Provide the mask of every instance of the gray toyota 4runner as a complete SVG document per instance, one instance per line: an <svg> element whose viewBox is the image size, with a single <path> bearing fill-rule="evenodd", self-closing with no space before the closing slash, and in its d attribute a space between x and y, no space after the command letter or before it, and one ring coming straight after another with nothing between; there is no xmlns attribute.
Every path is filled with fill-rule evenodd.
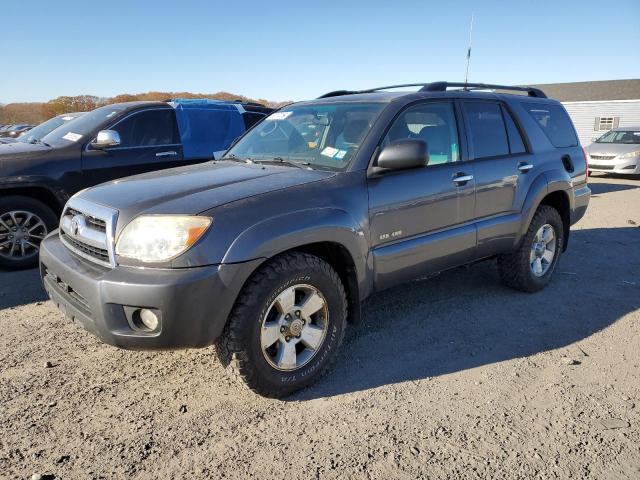
<svg viewBox="0 0 640 480"><path fill-rule="evenodd" d="M108 344L127 349L166 349L215 346L220 360L259 394L281 397L315 382L336 356L348 322L358 320L361 302L373 293L404 282L482 259L496 258L500 275L508 286L531 293L547 286L569 241L570 226L584 215L590 196L585 158L570 120L562 105L533 88L439 82L419 85L419 92L391 91L390 87L355 92L339 91L280 109L242 136L219 161L150 173L110 182L78 193L69 200L62 214L60 228L43 240L40 257L41 277L51 298L67 316Z"/></svg>

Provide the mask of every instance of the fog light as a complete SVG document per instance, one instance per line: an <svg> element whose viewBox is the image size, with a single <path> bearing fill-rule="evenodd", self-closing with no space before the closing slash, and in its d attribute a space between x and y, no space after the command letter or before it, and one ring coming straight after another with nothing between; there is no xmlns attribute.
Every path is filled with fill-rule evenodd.
<svg viewBox="0 0 640 480"><path fill-rule="evenodd" d="M152 310L146 309L142 309L139 314L141 322L144 326L150 330L155 330L158 326L159 322L158 317Z"/></svg>

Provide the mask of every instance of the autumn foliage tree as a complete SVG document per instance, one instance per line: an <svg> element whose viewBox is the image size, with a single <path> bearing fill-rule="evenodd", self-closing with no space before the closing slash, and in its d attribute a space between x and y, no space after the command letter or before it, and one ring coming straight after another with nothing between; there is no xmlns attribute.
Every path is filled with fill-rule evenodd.
<svg viewBox="0 0 640 480"><path fill-rule="evenodd" d="M275 107L285 105L292 102L273 102L263 99L255 100L245 96L223 91L211 94L206 94L186 92L164 92L153 91L139 94L120 94L113 97L101 98L90 95L68 96L61 96L44 103L14 103L0 106L0 124L15 123L26 123L37 124L54 116L66 113L89 111L101 106L109 104L136 101L162 101L172 98L205 98L223 100L236 100L253 102Z"/></svg>
<svg viewBox="0 0 640 480"><path fill-rule="evenodd" d="M42 105L42 113L45 118L50 118L61 114L75 112L83 112L90 111L101 105L101 101L98 97L89 95L82 95L73 97L67 96L62 96L52 100Z"/></svg>

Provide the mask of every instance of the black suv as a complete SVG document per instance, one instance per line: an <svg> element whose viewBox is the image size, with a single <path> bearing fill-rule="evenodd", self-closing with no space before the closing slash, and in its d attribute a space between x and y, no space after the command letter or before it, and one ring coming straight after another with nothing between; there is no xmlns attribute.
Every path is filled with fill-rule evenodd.
<svg viewBox="0 0 640 480"><path fill-rule="evenodd" d="M570 119L561 104L533 88L439 82L419 85L419 92L389 92L390 87L355 92L335 91L314 100L290 105L270 115L241 138L220 161L136 176L88 189L71 198L63 211L60 230L44 239L40 256L41 277L52 300L74 321L109 344L132 349L204 347L215 343L221 360L259 394L282 397L315 381L334 359L348 322L359 318L361 301L382 289L477 260L495 258L505 284L528 293L540 290L550 281L569 239L570 226L584 215L590 198L586 161Z"/></svg>
<svg viewBox="0 0 640 480"><path fill-rule="evenodd" d="M202 99L173 99L165 102L129 102L107 105L64 122L42 136L27 134L16 142L0 146L0 268L21 268L37 266L39 244L46 234L57 227L62 208L70 196L82 189L110 180L146 172L207 161L224 152L234 140L274 110L259 104Z"/></svg>

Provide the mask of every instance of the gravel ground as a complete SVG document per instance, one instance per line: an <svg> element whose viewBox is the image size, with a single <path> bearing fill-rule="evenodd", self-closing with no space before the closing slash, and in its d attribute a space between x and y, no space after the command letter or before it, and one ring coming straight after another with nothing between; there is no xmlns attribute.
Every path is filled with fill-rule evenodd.
<svg viewBox="0 0 640 480"><path fill-rule="evenodd" d="M384 292L366 303L363 322L348 333L336 366L317 385L284 401L261 399L228 379L211 349L155 353L123 351L104 345L66 321L43 294L36 270L0 273L0 478L125 478L510 478L640 478L640 181L598 176L591 179L594 194L586 217L574 228L569 248L550 287L536 295L519 293L500 286L494 262L486 262Z"/></svg>

